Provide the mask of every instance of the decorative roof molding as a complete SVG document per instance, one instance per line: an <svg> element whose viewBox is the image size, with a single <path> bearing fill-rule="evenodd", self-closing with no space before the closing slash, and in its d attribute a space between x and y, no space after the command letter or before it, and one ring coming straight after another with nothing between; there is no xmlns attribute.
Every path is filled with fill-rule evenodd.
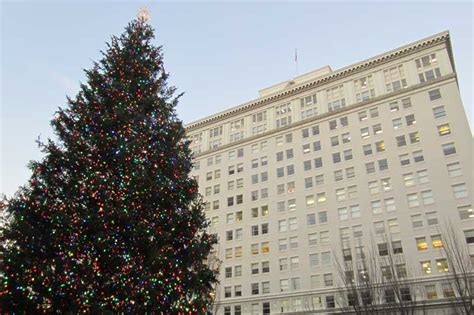
<svg viewBox="0 0 474 315"><path fill-rule="evenodd" d="M259 138L265 138L271 136L284 130L287 131L292 131L303 125L309 125L313 124L317 121L323 121L330 118L332 116L343 113L349 113L353 111L358 111L365 107L366 108L371 107L378 103L388 102L401 97L407 95L416 90L424 89L428 89L437 84L457 78L456 73L452 73L436 79L424 82L396 91L378 96L374 98L353 104L348 106L331 112L327 112L304 120L300 120L280 128L271 129L261 134L255 135L233 142L225 144L217 148L206 150L194 155L195 159L202 158L208 155L216 154L218 152L227 150L233 147L237 147L247 142L258 141Z"/></svg>
<svg viewBox="0 0 474 315"><path fill-rule="evenodd" d="M445 31L390 51L352 65L344 67L318 79L295 86L290 85L288 90L276 93L267 97L260 98L209 116L185 125L186 131L191 132L197 129L238 115L245 112L253 110L281 99L289 97L321 85L323 85L346 77L375 67L382 64L401 58L409 54L432 47L441 43L446 43L447 49L454 70L454 61L451 47L449 31Z"/></svg>

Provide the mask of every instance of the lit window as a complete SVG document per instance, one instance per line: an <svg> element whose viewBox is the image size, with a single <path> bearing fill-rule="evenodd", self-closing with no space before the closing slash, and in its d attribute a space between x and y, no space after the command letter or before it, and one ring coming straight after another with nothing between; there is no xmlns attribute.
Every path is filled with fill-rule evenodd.
<svg viewBox="0 0 474 315"><path fill-rule="evenodd" d="M376 151L377 152L384 152L385 150L385 145L383 140L381 141L379 141L375 143Z"/></svg>
<svg viewBox="0 0 474 315"><path fill-rule="evenodd" d="M444 124L437 126L437 128L439 136L445 136L451 134L450 126L447 122L446 124Z"/></svg>
<svg viewBox="0 0 474 315"><path fill-rule="evenodd" d="M421 261L420 263L422 270L422 274L427 275L431 274L432 272L431 263L428 259L427 261Z"/></svg>
<svg viewBox="0 0 474 315"><path fill-rule="evenodd" d="M315 200L314 199L314 195L308 195L310 196L306 196L306 205L309 206L310 206L314 205Z"/></svg>
<svg viewBox="0 0 474 315"><path fill-rule="evenodd" d="M418 251L424 251L428 249L428 244L425 237L418 237L420 238L416 238L416 244Z"/></svg>
<svg viewBox="0 0 474 315"><path fill-rule="evenodd" d="M438 249L443 248L443 242L441 236L442 235L432 235L431 238L432 246L434 249Z"/></svg>
<svg viewBox="0 0 474 315"><path fill-rule="evenodd" d="M317 203L320 204L326 202L326 196L324 192L320 193L317 193Z"/></svg>
<svg viewBox="0 0 474 315"><path fill-rule="evenodd" d="M438 273L447 273L449 270L447 259L437 259L436 262L437 269Z"/></svg>
<svg viewBox="0 0 474 315"><path fill-rule="evenodd" d="M264 254L269 252L269 242L262 242L261 245L261 250L263 254L264 252Z"/></svg>
<svg viewBox="0 0 474 315"><path fill-rule="evenodd" d="M410 133L409 136L410 142L411 144L415 144L420 142L420 136L418 131L416 132Z"/></svg>

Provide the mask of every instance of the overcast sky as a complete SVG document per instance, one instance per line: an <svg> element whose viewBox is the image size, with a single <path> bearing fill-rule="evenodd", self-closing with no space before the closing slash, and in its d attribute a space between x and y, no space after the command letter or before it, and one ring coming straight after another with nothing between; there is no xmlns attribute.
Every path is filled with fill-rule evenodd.
<svg viewBox="0 0 474 315"><path fill-rule="evenodd" d="M156 43L164 46L166 68L171 74L170 82L185 93L177 109L180 118L188 122L256 98L258 89L295 77L294 48L298 49L299 70L301 74L329 64L334 70L445 30L450 30L462 98L471 124L473 120L472 101L473 6L471 2L363 2L269 2L152 2L146 3L152 15L151 23L156 30ZM11 196L30 176L30 170L26 168L28 161L40 159L42 155L34 142L40 135L43 140L53 135L49 123L58 107L66 105L66 95L74 96L78 92L79 82L84 80L83 69L91 68L92 60L98 60L106 42L114 34L119 35L143 4L138 2L74 2L68 3L31 1L19 2L1 1L1 147L0 192Z"/></svg>

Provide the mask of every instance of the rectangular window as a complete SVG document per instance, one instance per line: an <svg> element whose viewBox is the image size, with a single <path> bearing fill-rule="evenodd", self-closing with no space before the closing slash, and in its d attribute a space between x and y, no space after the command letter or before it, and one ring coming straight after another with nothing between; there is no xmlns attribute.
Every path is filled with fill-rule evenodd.
<svg viewBox="0 0 474 315"><path fill-rule="evenodd" d="M437 126L437 128L439 136L445 136L451 134L451 132L450 128L449 123L445 123L447 124L444 124Z"/></svg>
<svg viewBox="0 0 474 315"><path fill-rule="evenodd" d="M314 161L315 168L321 168L323 165L322 161L322 157L317 157L319 158L315 158Z"/></svg>
<svg viewBox="0 0 474 315"><path fill-rule="evenodd" d="M462 175L462 171L459 162L454 162L456 163L447 164L447 169L450 177L456 177Z"/></svg>
<svg viewBox="0 0 474 315"><path fill-rule="evenodd" d="M371 202L371 206L373 214L378 214L382 213L381 201L380 200L376 200Z"/></svg>
<svg viewBox="0 0 474 315"><path fill-rule="evenodd" d="M373 125L372 127L374 135L377 135L382 133L382 129L381 124L375 124L377 125Z"/></svg>
<svg viewBox="0 0 474 315"><path fill-rule="evenodd" d="M426 190L428 191L422 191L421 194L421 198L424 205L426 205L434 203L434 201L433 194L431 190Z"/></svg>
<svg viewBox="0 0 474 315"><path fill-rule="evenodd" d="M416 248L417 246L418 251L424 251L428 249L428 244L425 237L420 237L415 239L416 243Z"/></svg>
<svg viewBox="0 0 474 315"><path fill-rule="evenodd" d="M407 197L408 206L411 207L416 207L420 205L420 204L417 193L411 193L413 194L408 194Z"/></svg>
<svg viewBox="0 0 474 315"><path fill-rule="evenodd" d="M466 184L464 183L460 183L458 184L452 185L452 189L454 197L457 199L465 198L468 197L468 193L467 191Z"/></svg>
<svg viewBox="0 0 474 315"><path fill-rule="evenodd" d="M258 295L259 293L259 284L257 283L252 283L251 286L251 294L254 295Z"/></svg>
<svg viewBox="0 0 474 315"><path fill-rule="evenodd" d="M352 153L352 149L348 149L343 151L344 159L345 161L352 160L353 156Z"/></svg>
<svg viewBox="0 0 474 315"><path fill-rule="evenodd" d="M398 130L396 129L400 129L403 125L402 124L402 120L401 118L397 118L392 120L393 129Z"/></svg>
<svg viewBox="0 0 474 315"><path fill-rule="evenodd" d="M366 139L370 137L369 128L367 127L362 128L360 129L361 133L361 135L362 139Z"/></svg>
<svg viewBox="0 0 474 315"><path fill-rule="evenodd" d="M311 246L316 246L317 244L317 233L310 233L312 234L308 234L308 244L311 248Z"/></svg>
<svg viewBox="0 0 474 315"><path fill-rule="evenodd" d="M338 171L334 171L334 179L336 182L339 181L343 180L343 175L342 170L336 170Z"/></svg>
<svg viewBox="0 0 474 315"><path fill-rule="evenodd" d="M290 260L290 266L291 270L297 270L299 267L299 257L297 256L295 257L291 257Z"/></svg>
<svg viewBox="0 0 474 315"><path fill-rule="evenodd" d="M316 223L316 216L313 212L312 214L307 214L307 225L312 226L310 225L315 225Z"/></svg>
<svg viewBox="0 0 474 315"><path fill-rule="evenodd" d="M401 166L405 166L410 164L410 159L408 154L403 154L399 156Z"/></svg>
<svg viewBox="0 0 474 315"><path fill-rule="evenodd" d="M405 78L405 74L403 65L400 64L400 65L392 67L383 71L386 88L387 92L390 92L397 91L408 86Z"/></svg>
<svg viewBox="0 0 474 315"><path fill-rule="evenodd" d="M391 112L395 112L400 110L399 106L398 101L393 101L389 103L389 108Z"/></svg>
<svg viewBox="0 0 474 315"><path fill-rule="evenodd" d="M429 97L430 100L433 101L441 98L441 94L439 89L435 89L435 90L428 91Z"/></svg>
<svg viewBox="0 0 474 315"><path fill-rule="evenodd" d="M314 125L316 126L312 126L312 135L314 136L319 135L320 131L319 125Z"/></svg>
<svg viewBox="0 0 474 315"><path fill-rule="evenodd" d="M327 107L329 112L343 108L346 106L345 100L344 93L343 85L341 85L336 87L326 90L326 97L328 101Z"/></svg>
<svg viewBox="0 0 474 315"><path fill-rule="evenodd" d="M324 274L323 277L324 281L324 285L327 287L333 286L334 285L333 282L333 275L331 274Z"/></svg>
<svg viewBox="0 0 474 315"><path fill-rule="evenodd" d="M421 261L420 263L423 275L430 275L432 273L431 262L432 261L427 260L425 261Z"/></svg>
<svg viewBox="0 0 474 315"><path fill-rule="evenodd" d="M366 163L366 170L367 174L370 174L375 173L375 166L374 162L368 162L370 163Z"/></svg>
<svg viewBox="0 0 474 315"><path fill-rule="evenodd" d="M345 169L346 173L346 178L349 179L354 178L355 176L355 172L354 167L350 167Z"/></svg>
<svg viewBox="0 0 474 315"><path fill-rule="evenodd" d="M384 203L386 211L389 212L395 211L397 210L394 198L388 198L384 200Z"/></svg>
<svg viewBox="0 0 474 315"><path fill-rule="evenodd" d="M406 146L407 144L406 140L405 135L400 135L402 136L397 136L396 138L397 146L400 147Z"/></svg>
<svg viewBox="0 0 474 315"><path fill-rule="evenodd" d="M359 205L351 205L350 207L351 217L354 218L359 218L360 216L360 209Z"/></svg>
<svg viewBox="0 0 474 315"><path fill-rule="evenodd" d="M433 114L435 119L441 118L446 116L446 114L444 106L437 106L439 107L435 107L431 110L433 110Z"/></svg>
<svg viewBox="0 0 474 315"><path fill-rule="evenodd" d="M458 207L458 212L461 220L473 219L474 217L474 212L471 205L464 205L466 206L462 206Z"/></svg>
<svg viewBox="0 0 474 315"><path fill-rule="evenodd" d="M456 153L456 149L453 142L449 143L447 143L442 145L443 152L445 156L448 156Z"/></svg>
<svg viewBox="0 0 474 315"><path fill-rule="evenodd" d="M469 244L473 244L474 242L474 229L470 230L468 230L464 231L466 242Z"/></svg>
<svg viewBox="0 0 474 315"><path fill-rule="evenodd" d="M380 159L382 160L378 160L379 170L382 171L387 170L388 168L388 164L387 159Z"/></svg>
<svg viewBox="0 0 474 315"><path fill-rule="evenodd" d="M415 124L416 124L416 120L414 114L409 114L411 115L407 115L405 118L407 126L411 126Z"/></svg>
<svg viewBox="0 0 474 315"><path fill-rule="evenodd" d="M420 136L418 131L410 133L409 132L409 136L410 142L411 144L415 144L420 142Z"/></svg>

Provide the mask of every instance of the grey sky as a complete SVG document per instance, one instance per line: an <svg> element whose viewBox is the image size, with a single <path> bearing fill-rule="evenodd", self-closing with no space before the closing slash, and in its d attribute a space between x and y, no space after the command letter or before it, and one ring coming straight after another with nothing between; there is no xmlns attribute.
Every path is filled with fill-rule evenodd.
<svg viewBox="0 0 474 315"><path fill-rule="evenodd" d="M327 65L334 70L444 30L450 30L462 97L471 125L473 120L472 101L473 2L335 2L331 3L315 2L195 2L152 2L147 4L152 14L151 24L156 28L156 43L164 46L166 68L171 74L171 83L185 93L178 107L179 117L188 122L255 98L259 89L295 76L294 49L298 48L299 74ZM26 166L28 161L42 156L34 141L40 135L43 140L52 135L49 122L57 108L66 104L66 95L74 96L84 78L82 69L91 67L92 61L98 59L111 35L119 34L143 4L139 2L5 2L1 2L1 147L0 192L11 196L31 175Z"/></svg>

